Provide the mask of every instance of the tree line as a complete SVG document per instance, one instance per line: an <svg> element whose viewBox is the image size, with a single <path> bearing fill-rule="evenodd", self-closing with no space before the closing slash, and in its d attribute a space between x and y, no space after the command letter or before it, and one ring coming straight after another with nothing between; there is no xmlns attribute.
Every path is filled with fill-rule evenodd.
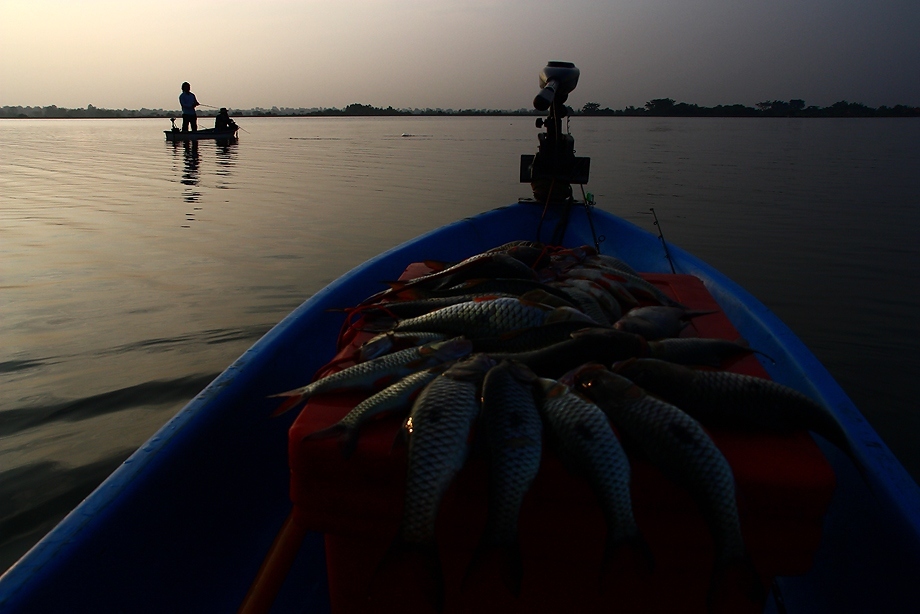
<svg viewBox="0 0 920 614"><path fill-rule="evenodd" d="M630 106L617 111L589 101L580 109L566 108L569 115L600 116L732 117L920 117L920 108L905 105L870 107L863 104L840 101L828 107L807 106L803 99L764 101L752 106L737 104L708 107L676 101L670 97L649 100L643 107ZM268 117L351 116L454 116L543 115L543 112L524 108L513 110L479 109L406 108L398 109L389 106L385 108L359 103L352 103L343 108L296 108L282 107L242 109L230 109L232 116ZM143 108L139 110L98 108L91 104L84 108L65 108L55 106L0 106L0 118L168 118L181 116L181 111ZM216 116L217 110L199 110L198 115L203 117Z"/></svg>
<svg viewBox="0 0 920 614"><path fill-rule="evenodd" d="M715 117L920 117L920 107L912 107L905 105L870 107L861 103L839 101L827 107L807 106L802 99L763 101L752 107L739 104L708 107L676 101L670 98L651 99L642 107L630 107L620 110L601 108L599 103L591 102L585 104L581 110L581 115L619 116Z"/></svg>

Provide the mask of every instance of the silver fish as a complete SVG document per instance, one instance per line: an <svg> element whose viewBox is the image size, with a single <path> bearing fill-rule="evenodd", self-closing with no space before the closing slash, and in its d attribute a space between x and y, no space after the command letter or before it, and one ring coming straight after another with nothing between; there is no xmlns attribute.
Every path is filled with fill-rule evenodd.
<svg viewBox="0 0 920 614"><path fill-rule="evenodd" d="M563 281L551 282L552 286L566 294L579 310L591 319L591 321L604 326L609 326L612 324L600 304L595 297L581 288Z"/></svg>
<svg viewBox="0 0 920 614"><path fill-rule="evenodd" d="M589 294L596 300L603 310L607 324L617 321L622 316L623 310L620 304L603 286L596 282L591 280L574 277L575 278L567 278L565 283L569 284L581 289Z"/></svg>
<svg viewBox="0 0 920 614"><path fill-rule="evenodd" d="M413 405L406 426L409 436L408 465L404 516L399 534L406 543L422 544L433 543L436 518L441 499L457 472L462 468L468 453L468 439L471 427L479 412L479 394L480 384L486 372L496 363L486 355L478 354L466 360L455 364L432 381L419 396Z"/></svg>
<svg viewBox="0 0 920 614"><path fill-rule="evenodd" d="M495 293L467 293L469 294L444 297L424 298L412 300L395 300L370 304L361 307L361 313L367 318L394 319L407 319L417 317L447 307L466 302L513 296L509 294Z"/></svg>
<svg viewBox="0 0 920 614"><path fill-rule="evenodd" d="M542 451L542 422L535 402L533 384L536 376L521 364L503 361L488 372L483 383L482 420L490 459L488 521L482 540L469 569L475 570L484 558L497 551L504 561L503 580L512 593L519 595L522 577L522 565L518 531L518 519L524 496L538 473Z"/></svg>
<svg viewBox="0 0 920 614"><path fill-rule="evenodd" d="M444 586L435 534L435 526L442 499L457 473L463 466L468 455L470 430L479 412L479 392L482 379L495 362L482 353L454 365L431 382L416 399L406 424L409 435L408 462L403 516L398 534L378 568L378 574L385 578L389 569L398 569L408 564L418 574L411 589L426 597L439 612L443 608Z"/></svg>
<svg viewBox="0 0 920 614"><path fill-rule="evenodd" d="M685 365L702 365L716 367L722 367L727 361L754 353L764 354L750 347L745 340L731 341L715 338L672 338L648 341L648 357Z"/></svg>
<svg viewBox="0 0 920 614"><path fill-rule="evenodd" d="M595 362L608 365L631 358L647 355L647 344L642 337L614 329L592 328L574 331L563 340L533 351L517 352L493 352L489 354L496 360L502 359L513 360L523 364L539 376L547 378L557 378L586 362ZM479 347L479 341L475 340L474 347Z"/></svg>
<svg viewBox="0 0 920 614"><path fill-rule="evenodd" d="M469 338L497 336L517 330L534 327L556 321L577 320L592 322L588 317L575 310L565 307L551 308L547 306L514 298L497 298L499 299L468 302L441 309L419 317L402 321L395 327L395 331L432 331L465 336Z"/></svg>
<svg viewBox="0 0 920 614"><path fill-rule="evenodd" d="M473 339L475 352L496 353L527 352L540 350L568 339L576 332L587 328L601 329L601 325L596 323L587 323L580 320L574 320L550 323L540 326L510 332L502 335L489 337L477 337Z"/></svg>
<svg viewBox="0 0 920 614"><path fill-rule="evenodd" d="M557 291L552 287L534 280L494 278L495 279L471 279L454 286L437 290L430 292L434 296L450 296L473 293L491 293L522 297L536 290L541 290L563 301L567 300L563 293Z"/></svg>
<svg viewBox="0 0 920 614"><path fill-rule="evenodd" d="M329 427L305 436L304 440L322 439L328 437L338 437L342 445L342 453L345 458L351 457L357 444L357 436L361 428L374 417L403 409L407 411L415 396L444 369L443 365L411 374L366 399L357 405L337 423Z"/></svg>
<svg viewBox="0 0 920 614"><path fill-rule="evenodd" d="M799 428L817 433L848 455L860 471L866 471L854 451L845 432L836 418L827 408L794 389L764 378L724 371L695 370L687 367L655 359L636 359L616 365L614 370L649 392L679 407L705 425L760 429L777 432L788 432Z"/></svg>
<svg viewBox="0 0 920 614"><path fill-rule="evenodd" d="M582 279L591 281L600 286L620 305L621 311L631 309L639 305L638 301L620 281L612 274L600 269L579 266L565 271L563 275L564 279Z"/></svg>
<svg viewBox="0 0 920 614"><path fill-rule="evenodd" d="M305 399L316 394L353 388L360 389L371 389L378 388L385 383L390 383L411 373L468 355L472 349L472 344L469 340L459 337L444 341L436 342L403 350L352 366L322 378L302 387L273 395L271 397L287 397L286 401L272 415L279 415Z"/></svg>
<svg viewBox="0 0 920 614"><path fill-rule="evenodd" d="M500 252L487 252L474 255L461 262L439 271L410 280L391 283L391 288L370 298L367 302L373 302L380 298L397 294L407 288L422 286L433 288L447 287L461 283L469 279L488 277L497 277L531 279L536 279L536 275L530 267L508 253Z"/></svg>
<svg viewBox="0 0 920 614"><path fill-rule="evenodd" d="M587 266L596 266L604 268L608 268L627 273L639 277L639 273L623 260L609 255L598 254L596 255L590 255L585 258L584 263Z"/></svg>
<svg viewBox="0 0 920 614"><path fill-rule="evenodd" d="M614 324L614 328L641 335L650 341L660 339L677 337L687 325L692 317L714 313L710 311L691 311L680 307L666 306L647 306L632 309Z"/></svg>
<svg viewBox="0 0 920 614"><path fill-rule="evenodd" d="M446 340L447 336L441 333L432 333L420 332L406 333L384 332L363 343L359 349L358 362L365 362L392 352L433 342Z"/></svg>
<svg viewBox="0 0 920 614"><path fill-rule="evenodd" d="M603 575L607 576L623 558L633 558L637 555L646 560L647 547L640 535L634 518L630 490L630 466L625 454L605 415L597 405L574 393L568 387L553 380L541 378L537 382L542 392L538 405L546 427L559 442L561 458L575 471L585 476L597 497L607 525L607 531Z"/></svg>
<svg viewBox="0 0 920 614"><path fill-rule="evenodd" d="M650 282L638 275L634 275L623 271L613 271L612 269L607 272L612 278L621 282L629 291L632 295L643 294L660 304L666 306L683 307L680 303L668 297L665 293Z"/></svg>
<svg viewBox="0 0 920 614"><path fill-rule="evenodd" d="M736 499L734 476L728 462L698 422L676 407L648 395L629 380L598 365L586 365L564 377L562 381L570 381L597 403L623 435L638 445L652 463L671 479L688 490L698 506L713 536L716 554L712 590L718 590L720 582L716 579L727 569L740 569L745 580L745 587L753 600L762 598L762 585L752 565L742 537Z"/></svg>

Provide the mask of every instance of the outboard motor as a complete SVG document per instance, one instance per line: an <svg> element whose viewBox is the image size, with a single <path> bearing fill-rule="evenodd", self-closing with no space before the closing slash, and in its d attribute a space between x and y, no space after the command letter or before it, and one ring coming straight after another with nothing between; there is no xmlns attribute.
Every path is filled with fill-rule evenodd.
<svg viewBox="0 0 920 614"><path fill-rule="evenodd" d="M538 129L545 128L545 132L538 134L539 146L537 155L521 155L520 182L531 184L535 200L542 202L571 202L572 196L571 184L587 184L590 161L588 157L575 157L574 137L562 133L562 119L568 114L564 105L569 93L577 86L580 71L572 62L550 61L540 74L540 90L533 102L534 108L540 111L549 110L548 118L537 118L536 125Z"/></svg>

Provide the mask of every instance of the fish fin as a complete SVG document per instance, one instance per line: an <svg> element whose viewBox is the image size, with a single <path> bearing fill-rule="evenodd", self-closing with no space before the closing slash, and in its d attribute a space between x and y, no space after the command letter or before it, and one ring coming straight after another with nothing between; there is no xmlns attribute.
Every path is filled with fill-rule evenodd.
<svg viewBox="0 0 920 614"><path fill-rule="evenodd" d="M393 294L395 299L400 301L419 300L427 298L429 295L416 286L404 286L403 288L394 291Z"/></svg>
<svg viewBox="0 0 920 614"><path fill-rule="evenodd" d="M760 350L754 348L750 346L749 342L745 339L740 337L734 341L735 343L749 351L750 353L754 353L762 356L768 360L774 365L777 364L775 359L768 354Z"/></svg>
<svg viewBox="0 0 920 614"><path fill-rule="evenodd" d="M692 318L719 313L719 310L696 310L690 309L685 311L683 317L688 318Z"/></svg>
<svg viewBox="0 0 920 614"><path fill-rule="evenodd" d="M435 260L423 260L422 263L423 264L434 272L438 272L445 269L449 268L451 265L447 262Z"/></svg>
<svg viewBox="0 0 920 614"><path fill-rule="evenodd" d="M443 611L445 598L445 590L440 558L436 544L413 544L397 537L385 554L371 580L367 597L369 611L393 611L394 605L399 605L397 611Z"/></svg>
<svg viewBox="0 0 920 614"><path fill-rule="evenodd" d="M759 574L749 556L725 561L716 561L713 570L709 591L707 597L707 610L712 613L727 613L737 611L738 600L746 600L762 607L767 597L767 591Z"/></svg>
<svg viewBox="0 0 920 614"><path fill-rule="evenodd" d="M402 426L398 429L391 444L390 454L398 447L403 447L408 445L410 432L408 425L410 418L406 418L403 422Z"/></svg>
<svg viewBox="0 0 920 614"><path fill-rule="evenodd" d="M342 457L346 459L350 458L353 454L357 446L358 438L358 433L357 429L349 427L341 423L336 423L331 426L309 434L303 437L301 441L313 441L335 437L340 445Z"/></svg>
<svg viewBox="0 0 920 614"><path fill-rule="evenodd" d="M409 283L408 281L400 280L384 280L383 282L389 289L386 294L391 295L399 292L405 288Z"/></svg>
<svg viewBox="0 0 920 614"><path fill-rule="evenodd" d="M340 423L336 423L328 427L303 436L302 441L310 441L324 439L334 437L339 437L349 430L348 427Z"/></svg>
<svg viewBox="0 0 920 614"><path fill-rule="evenodd" d="M393 331L394 326L398 323L398 319L392 316L384 315L376 318L375 321L368 321L365 319L359 326L355 324L352 328L362 332L375 333L381 333Z"/></svg>
<svg viewBox="0 0 920 614"><path fill-rule="evenodd" d="M283 393L270 396L273 397L287 397L269 416L273 418L280 416L301 403L306 398L305 395L298 393L294 390L289 393Z"/></svg>

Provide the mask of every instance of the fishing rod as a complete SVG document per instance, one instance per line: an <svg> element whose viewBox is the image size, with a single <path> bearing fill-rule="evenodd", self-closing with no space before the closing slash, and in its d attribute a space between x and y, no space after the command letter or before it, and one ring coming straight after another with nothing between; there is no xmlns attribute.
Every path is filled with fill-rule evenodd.
<svg viewBox="0 0 920 614"><path fill-rule="evenodd" d="M651 215L653 216L654 220L653 224L658 228L658 235L665 252L666 259L668 260L672 273L676 273L675 268L664 237L662 228L655 212L655 208L650 208Z"/></svg>
<svg viewBox="0 0 920 614"><path fill-rule="evenodd" d="M201 103L199 103L199 106L201 106L213 109L218 109L219 111L219 108ZM246 130L237 124L238 129L248 134L252 134Z"/></svg>

